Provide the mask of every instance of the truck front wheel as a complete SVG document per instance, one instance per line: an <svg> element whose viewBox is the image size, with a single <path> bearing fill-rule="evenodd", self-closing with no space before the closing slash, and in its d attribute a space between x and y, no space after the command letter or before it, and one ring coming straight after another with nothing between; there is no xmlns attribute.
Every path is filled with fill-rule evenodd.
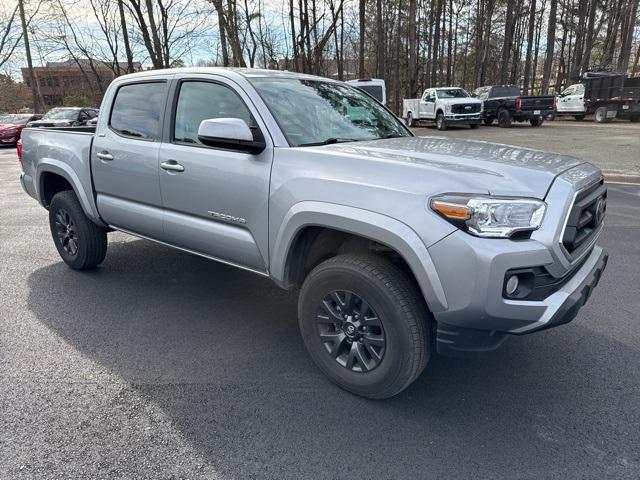
<svg viewBox="0 0 640 480"><path fill-rule="evenodd" d="M428 312L419 289L399 267L382 257L365 254L345 254L328 259L313 269L306 278L301 290L298 309L300 330L308 352L321 371L333 382L342 388L358 395L379 399L391 397L404 389L415 380L425 367L430 353Z"/></svg>
<svg viewBox="0 0 640 480"><path fill-rule="evenodd" d="M74 192L70 190L65 190L54 195L49 206L49 223L55 245L63 261L73 269L82 270L93 268L100 264L105 259L107 248L107 241L106 230L93 223L85 214Z"/></svg>
<svg viewBox="0 0 640 480"><path fill-rule="evenodd" d="M447 124L443 113L438 113L436 119L436 126L438 130L442 131L447 130Z"/></svg>
<svg viewBox="0 0 640 480"><path fill-rule="evenodd" d="M411 127L415 127L415 120L413 119L412 112L408 112L406 122L407 126Z"/></svg>

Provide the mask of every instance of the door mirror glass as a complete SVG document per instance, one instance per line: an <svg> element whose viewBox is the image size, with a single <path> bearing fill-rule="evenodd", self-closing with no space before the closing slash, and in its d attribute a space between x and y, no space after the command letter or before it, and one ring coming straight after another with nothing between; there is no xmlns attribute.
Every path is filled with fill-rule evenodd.
<svg viewBox="0 0 640 480"><path fill-rule="evenodd" d="M205 145L214 147L245 151L256 154L266 149L264 141L254 141L253 134L251 130L244 120L237 118L216 118L214 119L205 119L200 123L198 131L198 140Z"/></svg>

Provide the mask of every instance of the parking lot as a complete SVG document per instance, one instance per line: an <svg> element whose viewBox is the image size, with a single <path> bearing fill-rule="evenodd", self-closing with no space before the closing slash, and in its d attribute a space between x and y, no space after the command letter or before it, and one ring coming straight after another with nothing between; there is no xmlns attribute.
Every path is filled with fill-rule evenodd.
<svg viewBox="0 0 640 480"><path fill-rule="evenodd" d="M452 136L508 144L512 144L561 153L578 157L593 163L609 174L635 175L640 179L640 124L621 120L603 124L594 123L590 117L584 121L577 121L570 119L545 122L540 128L533 128L527 123L514 123L511 129L502 129L495 124L491 126L482 126L476 130L470 130L467 126L453 127L445 131L439 131L430 123L421 124L421 128L415 128L414 132L418 135Z"/></svg>
<svg viewBox="0 0 640 480"><path fill-rule="evenodd" d="M295 294L284 293L264 278L120 233L110 233L108 257L102 266L93 272L73 272L62 263L50 237L46 211L21 190L15 149L0 149L0 284L0 479L63 478L307 478L576 479L638 479L640 473L640 343L638 286L640 282L640 185L610 185L607 226L600 242L612 255L599 287L574 322L545 332L513 338L486 358L468 360L433 357L422 376L402 394L387 401L372 401L353 396L331 385L309 359L298 333ZM640 172L640 125L619 122L603 125L565 121L546 124L538 130L524 125L508 130L490 127L439 132L432 128L417 129L418 134L459 136L550 149L583 157L610 171Z"/></svg>

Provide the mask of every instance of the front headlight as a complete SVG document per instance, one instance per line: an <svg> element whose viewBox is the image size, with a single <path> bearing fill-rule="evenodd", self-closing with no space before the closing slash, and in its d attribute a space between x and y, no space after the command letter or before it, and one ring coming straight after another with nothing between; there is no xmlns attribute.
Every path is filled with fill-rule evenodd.
<svg viewBox="0 0 640 480"><path fill-rule="evenodd" d="M451 111L451 105L449 104L445 104L444 107L445 107L445 111L446 113L450 113Z"/></svg>
<svg viewBox="0 0 640 480"><path fill-rule="evenodd" d="M475 195L448 194L432 198L430 202L430 208L455 225L471 234L482 237L507 238L517 232L537 230L540 226L546 209L546 204L540 200L525 198L499 197Z"/></svg>

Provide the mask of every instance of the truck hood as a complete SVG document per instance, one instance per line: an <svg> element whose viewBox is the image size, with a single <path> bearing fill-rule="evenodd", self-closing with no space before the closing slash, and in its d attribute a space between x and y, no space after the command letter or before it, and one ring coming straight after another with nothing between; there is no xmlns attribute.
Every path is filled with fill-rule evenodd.
<svg viewBox="0 0 640 480"><path fill-rule="evenodd" d="M336 144L320 147L314 147L329 153L358 157L363 160L403 165L407 167L405 178L406 185L413 185L417 182L428 184L432 193L443 192L464 192L473 193L484 192L496 195L508 195L544 198L553 180L562 173L584 162L569 156L514 146L488 142L440 137L403 137L397 138ZM423 175L415 169L428 171Z"/></svg>
<svg viewBox="0 0 640 480"><path fill-rule="evenodd" d="M483 102L478 99L473 97L467 97L463 98L439 98L438 101L439 103L451 105L462 104L480 104Z"/></svg>

